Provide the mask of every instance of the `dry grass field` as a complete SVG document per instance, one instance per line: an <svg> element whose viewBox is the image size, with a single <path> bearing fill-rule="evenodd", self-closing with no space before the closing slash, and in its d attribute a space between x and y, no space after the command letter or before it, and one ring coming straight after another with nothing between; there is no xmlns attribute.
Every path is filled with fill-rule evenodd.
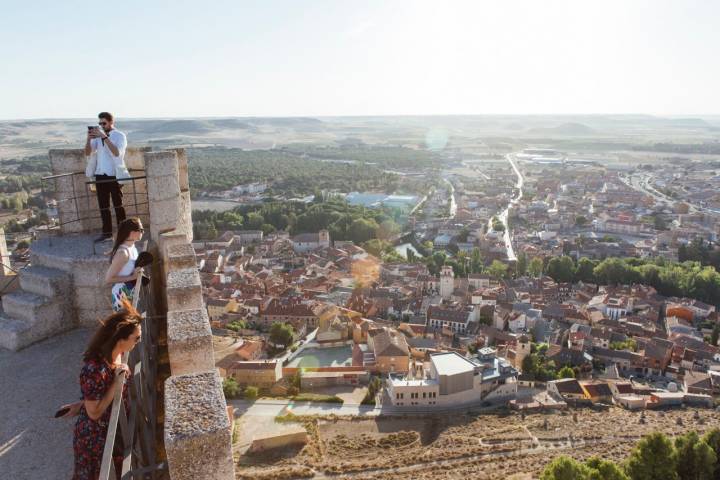
<svg viewBox="0 0 720 480"><path fill-rule="evenodd" d="M237 478L258 480L306 478L400 479L460 479L470 477L481 480L506 479L517 474L525 474L517 478L537 478L546 463L557 455L566 454L582 460L594 455L622 462L641 435L657 430L673 436L692 429L701 432L720 425L720 412L706 409L681 409L645 412L643 422L640 412L629 412L617 407L604 411L581 409L564 412L521 416L517 413L473 415L362 418L318 417L300 417L310 435L310 442L303 448L238 458Z"/></svg>

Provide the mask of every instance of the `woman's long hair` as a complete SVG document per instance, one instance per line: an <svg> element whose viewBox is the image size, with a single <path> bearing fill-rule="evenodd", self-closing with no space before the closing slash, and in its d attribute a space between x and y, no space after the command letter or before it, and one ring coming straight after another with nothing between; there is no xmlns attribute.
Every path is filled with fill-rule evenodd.
<svg viewBox="0 0 720 480"><path fill-rule="evenodd" d="M84 361L97 360L105 360L112 363L112 351L119 340L127 339L141 323L141 316L129 301L123 300L123 309L115 313L100 321L100 326L93 336L88 346L83 355Z"/></svg>
<svg viewBox="0 0 720 480"><path fill-rule="evenodd" d="M110 259L111 263L114 256L119 248L128 238L132 232L141 230L141 226L140 219L136 217L131 217L122 221L118 226L118 230L114 244L111 252Z"/></svg>

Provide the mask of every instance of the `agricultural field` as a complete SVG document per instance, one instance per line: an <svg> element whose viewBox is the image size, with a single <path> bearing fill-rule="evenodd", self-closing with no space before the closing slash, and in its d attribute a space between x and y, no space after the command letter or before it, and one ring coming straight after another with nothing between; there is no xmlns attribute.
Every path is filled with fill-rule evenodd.
<svg viewBox="0 0 720 480"><path fill-rule="evenodd" d="M305 447L252 455L237 455L237 479L345 478L401 480L408 479L458 479L471 477L475 479L537 478L545 465L557 455L566 454L583 461L594 454L619 463L627 456L634 445L644 435L658 430L672 436L694 430L701 433L720 424L720 412L707 409L681 409L658 411L633 412L614 407L604 411L581 409L555 413L522 415L515 413L443 416L358 418L329 416L325 417L296 417L308 430L310 440Z"/></svg>

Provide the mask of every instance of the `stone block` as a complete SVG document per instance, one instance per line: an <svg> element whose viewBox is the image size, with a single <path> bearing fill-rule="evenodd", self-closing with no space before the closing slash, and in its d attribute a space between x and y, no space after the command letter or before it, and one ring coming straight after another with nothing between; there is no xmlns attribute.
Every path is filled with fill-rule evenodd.
<svg viewBox="0 0 720 480"><path fill-rule="evenodd" d="M48 297L53 297L58 296L67 297L71 287L71 277L68 273L61 270L45 267L32 265L21 270L19 279L21 287L25 291Z"/></svg>
<svg viewBox="0 0 720 480"><path fill-rule="evenodd" d="M147 179L148 198L150 203L157 201L168 200L177 198L180 194L180 190L178 178L176 175L166 175L162 176L151 177Z"/></svg>
<svg viewBox="0 0 720 480"><path fill-rule="evenodd" d="M175 310L180 310L199 309L204 308L200 275L196 267L178 270L170 270L167 275L166 294L167 292L167 305L168 311Z"/></svg>
<svg viewBox="0 0 720 480"><path fill-rule="evenodd" d="M188 161L186 152L184 148L175 149L178 158L179 180L180 188L182 192L189 191Z"/></svg>
<svg viewBox="0 0 720 480"><path fill-rule="evenodd" d="M185 235L176 231L164 233L160 236L159 243L159 252L163 259L166 259L168 256L170 247L183 244L188 243Z"/></svg>
<svg viewBox="0 0 720 480"><path fill-rule="evenodd" d="M179 174L177 152L170 150L162 150L164 151L150 152L145 153L145 172L149 180L155 177L166 176L173 176L177 178ZM150 180L148 183L148 187L150 190Z"/></svg>
<svg viewBox="0 0 720 480"><path fill-rule="evenodd" d="M113 312L110 303L110 299L108 296L107 305L100 309L95 308L93 309L77 309L76 312L78 326L82 328L96 328L99 324L100 321L108 316Z"/></svg>
<svg viewBox="0 0 720 480"><path fill-rule="evenodd" d="M168 261L168 266L170 270L176 270L188 268L193 268L197 267L196 254L191 244L187 243L183 243L181 244L169 246L167 251Z"/></svg>
<svg viewBox="0 0 720 480"><path fill-rule="evenodd" d="M161 232L177 228L179 220L180 206L180 198L179 196L172 200L151 201L149 205L151 238L157 239Z"/></svg>
<svg viewBox="0 0 720 480"><path fill-rule="evenodd" d="M111 286L99 285L94 287L90 286L76 286L74 290L74 304L77 309L84 309L99 312L111 308Z"/></svg>
<svg viewBox="0 0 720 480"><path fill-rule="evenodd" d="M171 480L234 480L235 476L231 442L230 421L226 412L227 405L223 395L221 379L215 371L174 376L167 379L165 385L165 407L164 440Z"/></svg>
<svg viewBox="0 0 720 480"><path fill-rule="evenodd" d="M145 161L144 156L146 152L150 151L150 147L131 147L126 149L124 160L127 167L132 170L132 169L145 170ZM130 173L137 174L141 172L132 172Z"/></svg>
<svg viewBox="0 0 720 480"><path fill-rule="evenodd" d="M86 157L83 149L50 149L49 153L51 168L54 175L75 172L84 172L86 164Z"/></svg>
<svg viewBox="0 0 720 480"><path fill-rule="evenodd" d="M179 375L214 370L212 335L208 316L204 309L167 311L167 343L172 375Z"/></svg>
<svg viewBox="0 0 720 480"><path fill-rule="evenodd" d="M103 286L106 272L110 265L109 257L92 256L94 257L85 258L76 260L73 265L73 272L74 284L78 287L99 287Z"/></svg>
<svg viewBox="0 0 720 480"><path fill-rule="evenodd" d="M193 238L192 208L190 194L189 190L180 194L180 216L178 230L185 234L189 242L192 242Z"/></svg>

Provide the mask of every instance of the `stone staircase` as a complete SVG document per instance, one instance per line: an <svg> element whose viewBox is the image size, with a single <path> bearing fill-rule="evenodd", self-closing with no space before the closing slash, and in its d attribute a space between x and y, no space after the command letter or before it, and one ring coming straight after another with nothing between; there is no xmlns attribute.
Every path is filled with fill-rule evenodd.
<svg viewBox="0 0 720 480"><path fill-rule="evenodd" d="M90 326L107 310L96 298L105 296L99 275L108 265L107 258L94 252L90 236L70 236L52 240L46 239L34 242L31 249L31 265L19 271L19 290L2 295L2 311L0 315L0 348L16 351L34 343L79 326Z"/></svg>
<svg viewBox="0 0 720 480"><path fill-rule="evenodd" d="M67 292L71 284L71 274L55 268L33 265L19 271L20 290L2 296L2 305L3 311L0 317L0 347L16 351L26 346L74 327L74 322L69 318L71 314L71 302Z"/></svg>

